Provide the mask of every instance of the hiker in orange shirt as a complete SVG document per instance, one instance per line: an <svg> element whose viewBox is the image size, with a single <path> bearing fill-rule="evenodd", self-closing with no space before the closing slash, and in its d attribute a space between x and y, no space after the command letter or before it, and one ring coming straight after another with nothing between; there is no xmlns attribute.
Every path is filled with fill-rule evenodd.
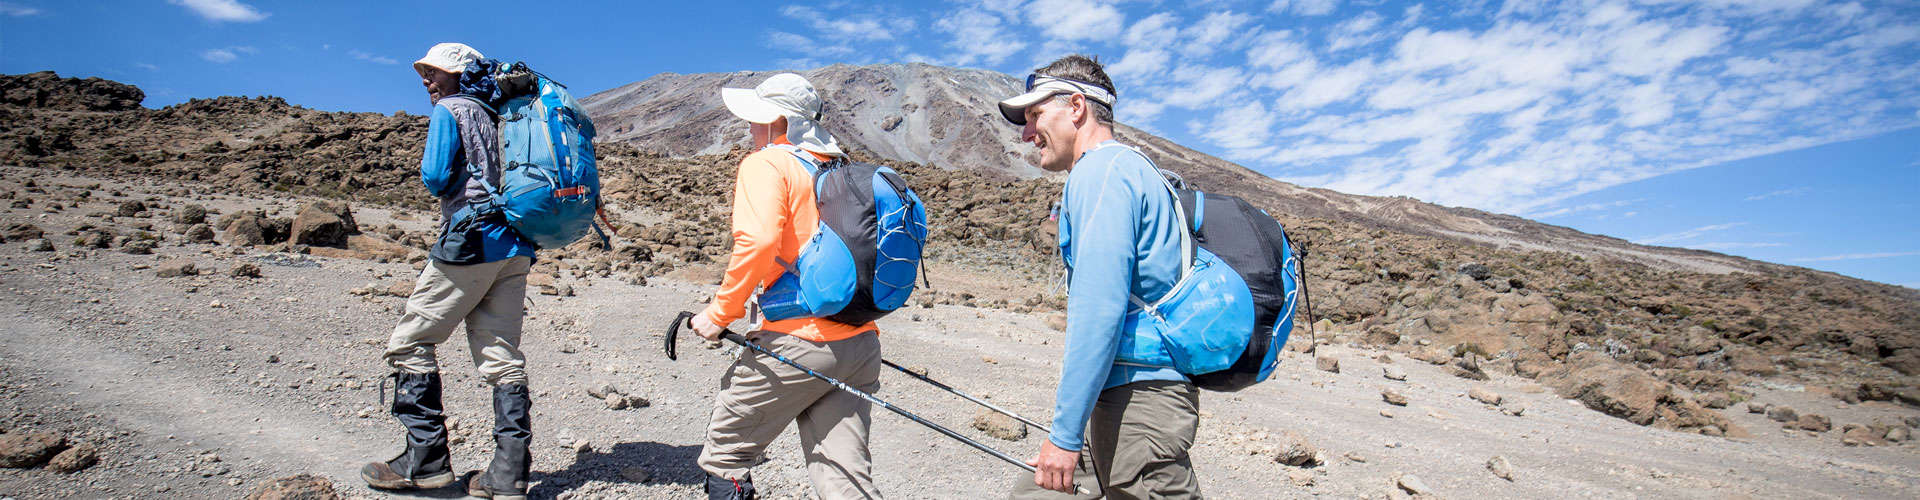
<svg viewBox="0 0 1920 500"><path fill-rule="evenodd" d="M723 101L733 114L749 122L754 146L763 148L741 161L735 186L732 224L733 248L723 281L710 306L691 321L696 333L709 340L718 340L723 327L748 316L748 304L756 289L772 282L784 272L783 264L797 261L802 244L812 237L819 220L811 168L845 157L834 139L819 123L823 103L812 85L796 73L774 75L752 89L722 89ZM789 422L796 422L813 489L820 498L880 498L872 480L868 436L871 420L871 403L791 367L749 349L734 361L721 384L698 465L707 473L706 490L710 499L751 499L755 494L749 471ZM821 318L796 318L764 323L756 313L747 339L871 395L878 387L881 358L877 327L872 323L849 325Z"/></svg>

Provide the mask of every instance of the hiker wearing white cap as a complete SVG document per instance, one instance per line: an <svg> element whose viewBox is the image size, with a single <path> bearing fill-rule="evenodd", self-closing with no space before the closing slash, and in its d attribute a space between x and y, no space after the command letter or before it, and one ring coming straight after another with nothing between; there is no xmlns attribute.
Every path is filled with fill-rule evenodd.
<svg viewBox="0 0 1920 500"><path fill-rule="evenodd" d="M497 212L475 212L489 200L487 185L497 185L503 168L495 112L486 101L496 89L489 70L493 63L471 47L457 43L441 43L413 65L433 104L420 168L424 186L441 201L440 232L397 326L393 329L385 355L394 385L392 412L406 429L405 450L393 459L364 465L361 478L375 488L400 490L443 487L453 482L435 346L447 340L457 325L464 322L475 366L493 388L496 446L490 466L467 481L470 494L503 500L526 497L531 432L525 361L520 349L526 280L536 247L516 233Z"/></svg>
<svg viewBox="0 0 1920 500"><path fill-rule="evenodd" d="M1177 202L1154 164L1138 151L1115 140L1111 129L1117 92L1098 60L1073 54L1034 71L1026 80L1025 92L998 103L1006 120L1022 127L1022 139L1040 149L1040 168L1068 172L1058 223L1058 244L1069 271L1066 338L1050 436L1032 460L1036 474L1017 478L1012 498L1070 498L1075 485L1110 498L1198 498L1201 493L1187 452L1194 442L1198 421L1198 389L1174 368L1168 351L1155 332L1131 329L1125 319L1137 298L1155 299L1168 293L1181 275L1183 247Z"/></svg>
<svg viewBox="0 0 1920 500"><path fill-rule="evenodd" d="M844 153L820 122L824 104L812 85L796 73L780 73L751 89L723 88L722 101L734 115L748 122L754 147L763 148L740 161L735 185L731 232L734 243L724 277L709 306L691 321L697 334L716 341L724 327L748 316L748 304L756 289L773 282L784 270L783 263L797 263L801 246L814 235L820 216L816 204L812 168L844 159ZM698 465L707 473L706 490L710 499L749 499L756 495L749 472L790 421L796 424L814 493L823 499L879 498L872 480L868 437L872 405L800 370L748 349L734 361L721 383ZM869 394L878 388L881 354L877 328L871 321L857 326L809 316L768 322L755 315L748 339Z"/></svg>

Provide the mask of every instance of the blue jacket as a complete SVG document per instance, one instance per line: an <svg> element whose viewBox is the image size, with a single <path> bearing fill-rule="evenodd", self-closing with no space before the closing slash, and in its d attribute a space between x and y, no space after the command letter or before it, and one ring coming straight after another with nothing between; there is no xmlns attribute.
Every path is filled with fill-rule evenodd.
<svg viewBox="0 0 1920 500"><path fill-rule="evenodd" d="M469 200L488 196L481 183L471 178L470 172L478 170L492 177L492 185L498 185L499 153L494 144L463 144L462 135L473 137L476 143L498 137L488 112L477 100L456 96L440 99L431 115L420 168L423 183L428 191L441 199L442 210L441 233L430 254L436 260L451 264L471 264L497 261L518 256L534 257L535 246L522 238L497 214L485 217L460 217ZM462 124L453 111L452 107L461 107L472 123Z"/></svg>
<svg viewBox="0 0 1920 500"><path fill-rule="evenodd" d="M1187 381L1186 377L1171 368L1171 358L1156 337L1135 336L1124 320L1132 307L1129 294L1150 302L1171 290L1183 268L1178 204L1151 162L1139 153L1110 140L1081 155L1068 176L1059 225L1059 244L1069 272L1065 354L1049 440L1063 450L1079 450L1085 445L1083 433L1098 395L1105 389L1140 381L1155 380Z"/></svg>

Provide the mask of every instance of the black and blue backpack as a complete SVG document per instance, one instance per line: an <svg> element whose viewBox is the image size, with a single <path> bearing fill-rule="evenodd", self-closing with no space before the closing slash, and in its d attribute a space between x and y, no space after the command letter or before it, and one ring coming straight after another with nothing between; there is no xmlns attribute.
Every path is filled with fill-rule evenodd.
<svg viewBox="0 0 1920 500"><path fill-rule="evenodd" d="M759 308L767 321L805 317L818 317L841 323L859 325L873 321L905 305L914 288L927 231L925 207L903 178L889 167L838 159L821 165L811 154L789 144L769 146L791 152L812 175L820 221L811 239L803 245L795 262L777 261L787 270L759 295Z"/></svg>
<svg viewBox="0 0 1920 500"><path fill-rule="evenodd" d="M1178 204L1177 219L1184 225L1182 250L1186 266L1171 290L1151 303L1139 297L1130 297L1135 307L1126 316L1128 328L1160 336L1175 368L1200 388L1225 392L1237 391L1269 379L1292 329L1296 305L1304 294L1299 257L1281 225L1266 212L1237 197L1189 189L1178 175L1161 169L1163 183Z"/></svg>
<svg viewBox="0 0 1920 500"><path fill-rule="evenodd" d="M1182 211L1193 216L1190 229L1197 245L1208 250L1241 276L1253 299L1254 323L1241 354L1226 369L1189 376L1196 385L1204 389L1232 392L1268 379L1277 363L1277 355L1290 336L1297 305L1305 293L1300 256L1281 225L1266 212L1237 197L1188 189L1175 189Z"/></svg>
<svg viewBox="0 0 1920 500"><path fill-rule="evenodd" d="M498 186L490 184L483 175L473 174L492 195L478 211L498 211L520 235L541 249L561 248L591 233L600 237L603 247L608 246L608 237L594 222L594 216L601 211L600 188L593 142L594 125L566 87L518 62L506 66L489 59L473 71L491 72L491 84L482 90L489 105L497 109L501 121L498 126L503 171Z"/></svg>

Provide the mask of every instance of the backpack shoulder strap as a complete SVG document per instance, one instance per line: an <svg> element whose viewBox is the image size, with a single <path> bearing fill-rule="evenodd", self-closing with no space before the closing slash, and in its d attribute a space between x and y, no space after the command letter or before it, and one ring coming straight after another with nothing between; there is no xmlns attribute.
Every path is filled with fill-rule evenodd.
<svg viewBox="0 0 1920 500"><path fill-rule="evenodd" d="M787 152L799 160L802 165L812 177L819 177L821 167L816 159L812 157L811 153L791 144L770 144L767 148L779 149Z"/></svg>
<svg viewBox="0 0 1920 500"><path fill-rule="evenodd" d="M1174 285L1177 289L1192 274L1196 251L1192 228L1198 225L1188 223L1189 219L1181 203L1178 191L1164 175L1158 175L1162 171L1152 159L1135 147L1114 141L1100 145L1100 147L1114 146L1126 149L1137 155L1148 163L1155 171L1155 176L1170 195L1177 224L1182 230L1177 232L1180 236L1181 260L1180 274ZM1152 303L1148 303L1141 298L1129 293L1129 300L1137 307L1152 314L1158 314L1158 307L1171 293ZM1200 203L1196 201L1196 213Z"/></svg>

